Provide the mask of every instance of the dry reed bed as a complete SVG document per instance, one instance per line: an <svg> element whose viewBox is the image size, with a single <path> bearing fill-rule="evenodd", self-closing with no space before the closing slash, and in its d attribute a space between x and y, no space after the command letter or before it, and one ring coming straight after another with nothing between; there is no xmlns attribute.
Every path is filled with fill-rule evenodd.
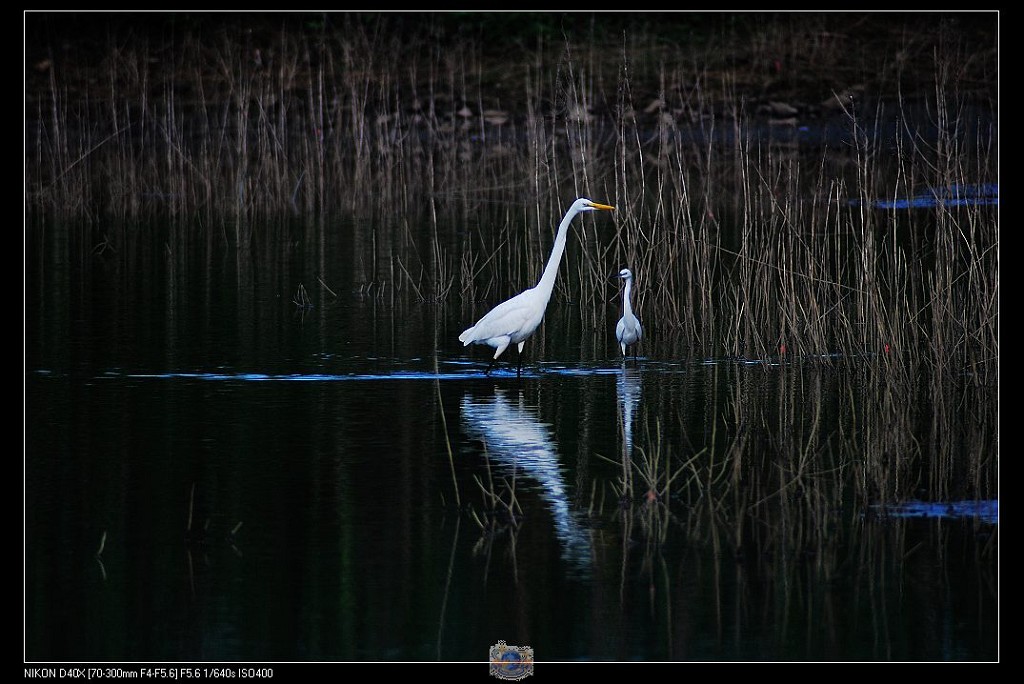
<svg viewBox="0 0 1024 684"><path fill-rule="evenodd" d="M479 45L408 61L418 47L389 43L372 34L350 31L342 39L302 40L284 32L262 50L222 35L220 43L186 35L171 48L141 40L111 43L102 64L50 63L34 82L47 82L28 110L27 206L31 213L65 220L135 218L159 212L181 217L232 217L238 239L247 242L259 222L289 213L301 216L338 212L373 212L386 227L380 248L418 296L495 298L506 282L525 283L535 276L549 247L551 229L570 198L581 193L618 204L613 234L600 225L583 228L584 250L559 287L563 295L587 303L607 298L606 274L627 263L635 270L643 299L670 328L684 329L698 345L725 332L727 352L764 355L784 344L791 349L919 347L921 331L944 348L949 335L971 350L971 363L985 363L994 340L996 222L991 209L938 207L926 217L865 209L871 200L909 195L920 187L989 182L995 177L994 133L957 117L969 104L950 62L936 64L931 122L907 122L892 141L868 129L879 112L848 113L848 135L836 144L797 149L760 134L763 124L732 76L701 69L685 50L654 69L663 97L654 106L636 99L632 73L643 60L643 47L622 48L616 60L569 43L538 50L522 67L524 91L506 94L525 109L498 115L505 92L487 82ZM787 38L766 28L764 52L786 54ZM425 219L435 227L427 245L414 227ZM893 235L903 221L914 242L901 245ZM939 133L925 140L911 126L936 125Z"/></svg>

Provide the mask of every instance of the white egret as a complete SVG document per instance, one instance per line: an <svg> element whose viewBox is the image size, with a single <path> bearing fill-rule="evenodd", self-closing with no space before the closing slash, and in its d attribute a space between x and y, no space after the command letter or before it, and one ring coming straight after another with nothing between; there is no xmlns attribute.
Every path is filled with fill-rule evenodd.
<svg viewBox="0 0 1024 684"><path fill-rule="evenodd" d="M478 320L476 324L461 333L458 339L466 346L472 343L489 345L496 350L486 372L488 375L494 363L510 344L518 345L517 375L521 374L522 352L525 340L531 336L541 323L552 293L559 266L565 247L568 229L574 217L581 212L600 210L614 210L613 206L594 202L586 198L579 198L569 207L558 228L552 250L540 280L537 285L499 304Z"/></svg>
<svg viewBox="0 0 1024 684"><path fill-rule="evenodd" d="M619 271L619 277L625 280L623 314L616 326L616 337L619 343L624 359L627 354L626 349L628 345L634 345L641 339L642 331L640 321L633 313L630 299L633 274L627 267ZM634 362L636 359L636 346L633 350Z"/></svg>

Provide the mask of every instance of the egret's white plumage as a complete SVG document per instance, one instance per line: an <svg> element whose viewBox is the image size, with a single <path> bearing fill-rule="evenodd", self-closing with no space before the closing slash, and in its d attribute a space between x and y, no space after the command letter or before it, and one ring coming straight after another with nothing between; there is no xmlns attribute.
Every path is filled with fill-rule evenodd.
<svg viewBox="0 0 1024 684"><path fill-rule="evenodd" d="M517 370L521 372L521 355L526 339L530 337L540 325L552 293L561 258L564 252L568 229L574 217L581 212L600 210L614 210L613 206L594 202L586 198L579 198L569 207L558 228L552 250L540 280L537 285L499 304L477 321L475 325L462 332L458 338L466 346L472 343L488 345L496 349L491 364L512 344L517 344L520 356Z"/></svg>
<svg viewBox="0 0 1024 684"><path fill-rule="evenodd" d="M619 277L625 280L623 314L616 326L616 337L619 343L623 357L626 357L626 349L628 345L634 345L641 339L642 331L640 322L633 312L631 305L631 288L633 280L633 273L627 268L620 270ZM634 346L634 360L636 356L636 350Z"/></svg>

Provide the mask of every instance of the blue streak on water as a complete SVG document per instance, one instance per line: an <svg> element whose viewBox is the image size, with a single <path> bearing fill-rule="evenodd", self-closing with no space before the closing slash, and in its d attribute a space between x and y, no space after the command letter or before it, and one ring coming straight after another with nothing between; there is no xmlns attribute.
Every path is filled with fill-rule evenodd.
<svg viewBox="0 0 1024 684"><path fill-rule="evenodd" d="M487 374L487 365L468 360L454 359L441 362L439 370L402 368L417 360L403 359L364 358L349 360L353 369L343 372L324 372L320 370L308 372L282 373L250 372L221 367L210 371L132 371L116 368L101 372L93 380L141 379L188 380L242 382L322 382L402 380L533 379L554 376L575 377L616 376L622 372L621 360L586 362L571 366L560 362L544 362L525 367L519 376L514 367L495 367ZM813 355L757 358L745 357L710 358L695 360L654 360L640 357L634 366L632 360L627 366L645 374L673 374L690 372L695 366L752 366L783 367L799 362L829 361L846 358L864 360L874 357L873 352L853 356L834 353ZM42 377L68 377L67 373L52 369L33 369L32 373ZM360 370L359 365L388 365L391 370Z"/></svg>
<svg viewBox="0 0 1024 684"><path fill-rule="evenodd" d="M868 206L884 209L934 208L940 206L979 206L998 205L998 184L970 184L962 185L956 184L944 188L930 187L908 198L899 198L891 200L875 200L868 202ZM848 203L853 206L859 206L863 203L855 198Z"/></svg>
<svg viewBox="0 0 1024 684"><path fill-rule="evenodd" d="M873 507L874 512L883 516L905 518L976 518L985 523L994 524L998 523L998 500L966 500L964 501L942 502L908 501L899 504L885 505L880 505Z"/></svg>
<svg viewBox="0 0 1024 684"><path fill-rule="evenodd" d="M389 373L361 373L339 374L315 373L274 375L258 373L240 373L234 374L212 373L175 373L127 374L123 377L137 379L141 378L164 379L197 379L211 381L278 382L327 382L350 381L407 380L428 380L466 378L468 374L404 371Z"/></svg>

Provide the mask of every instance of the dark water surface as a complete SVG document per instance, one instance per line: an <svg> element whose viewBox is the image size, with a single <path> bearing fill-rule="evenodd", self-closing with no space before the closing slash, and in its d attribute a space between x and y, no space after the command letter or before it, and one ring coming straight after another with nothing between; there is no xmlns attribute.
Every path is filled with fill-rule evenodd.
<svg viewBox="0 0 1024 684"><path fill-rule="evenodd" d="M240 267L235 252L212 243L189 250L136 248L129 239L106 251L90 236L75 239L39 229L30 233L26 281L25 470L25 659L91 661L443 660L484 662L496 642L532 646L536 660L989 660L998 658L998 541L992 491L948 491L943 501L895 502L861 484L888 415L870 408L873 359L716 359L671 357L652 339L636 364L620 364L609 319L605 349L581 345L574 306L554 300L537 338L527 343L521 379L506 363L487 378L485 348L463 349L456 337L473 319L459 304L409 304L362 292L353 266L281 243ZM904 407L909 444L937 443L927 405ZM963 421L994 413L969 403L995 399L958 395ZM963 438L972 431L952 425L964 457L995 445ZM632 498L622 498L623 459L634 465ZM312 294L313 308L300 309L293 302L300 283ZM314 275L319 273L339 296L327 295ZM673 476L669 497L656 483Z"/></svg>

